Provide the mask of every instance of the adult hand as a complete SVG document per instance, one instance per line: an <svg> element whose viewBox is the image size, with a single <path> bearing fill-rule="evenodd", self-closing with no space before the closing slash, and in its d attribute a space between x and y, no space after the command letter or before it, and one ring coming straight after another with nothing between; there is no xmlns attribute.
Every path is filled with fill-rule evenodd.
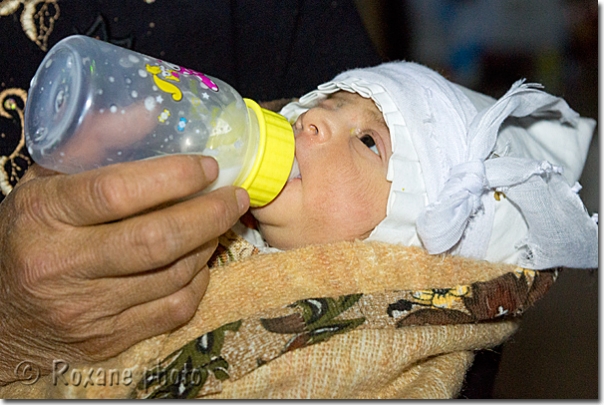
<svg viewBox="0 0 604 405"><path fill-rule="evenodd" d="M218 167L214 160L208 157L179 155L113 165L73 175L61 175L34 165L0 206L0 385L19 379L15 374L15 365L27 360L44 372L51 370L53 358L71 361L98 361L114 356L143 339L172 330L188 321L194 314L207 286L209 274L206 264L216 246L216 238L231 227L249 206L249 198L244 189L225 187L204 195L193 196L216 178Z"/></svg>

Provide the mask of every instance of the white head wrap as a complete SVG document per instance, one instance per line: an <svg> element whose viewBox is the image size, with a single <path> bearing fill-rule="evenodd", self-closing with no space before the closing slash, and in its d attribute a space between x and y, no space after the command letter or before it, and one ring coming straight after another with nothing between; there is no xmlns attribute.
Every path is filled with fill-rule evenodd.
<svg viewBox="0 0 604 405"><path fill-rule="evenodd" d="M429 68L410 62L390 62L371 68L346 71L280 111L293 122L298 116L332 93L343 89L373 100L382 112L391 134L392 150L387 177L392 182L386 217L371 234L369 239L409 245L422 245L433 255L446 252L481 259L512 262L527 268L543 269L561 266L580 268L598 267L598 226L589 216L577 193L580 188L577 182L584 164L595 121L579 117L563 100L539 90L539 85L517 82L497 101L450 82Z"/></svg>

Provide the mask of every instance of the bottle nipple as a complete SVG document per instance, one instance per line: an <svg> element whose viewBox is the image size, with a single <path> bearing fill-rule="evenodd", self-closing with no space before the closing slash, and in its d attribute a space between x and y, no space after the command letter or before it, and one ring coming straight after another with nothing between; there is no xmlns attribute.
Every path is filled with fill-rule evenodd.
<svg viewBox="0 0 604 405"><path fill-rule="evenodd" d="M296 178L300 178L300 172L298 164L296 157L294 157L294 159L291 171L287 181L289 182L290 181Z"/></svg>

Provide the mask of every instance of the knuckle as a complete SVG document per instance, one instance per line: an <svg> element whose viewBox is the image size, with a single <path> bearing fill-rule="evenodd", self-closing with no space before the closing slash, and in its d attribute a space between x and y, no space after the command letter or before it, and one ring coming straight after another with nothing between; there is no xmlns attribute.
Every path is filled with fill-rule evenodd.
<svg viewBox="0 0 604 405"><path fill-rule="evenodd" d="M116 174L110 175L103 173L95 177L90 184L91 188L91 198L93 205L101 214L110 213L114 213L118 214L123 212L127 209L127 205L131 191L126 180L121 176Z"/></svg>
<svg viewBox="0 0 604 405"><path fill-rule="evenodd" d="M161 222L155 221L145 221L133 230L134 249L138 252L139 257L149 266L156 267L166 264L170 261L171 254L174 250L174 239L169 237L170 234L169 229L163 226Z"/></svg>
<svg viewBox="0 0 604 405"><path fill-rule="evenodd" d="M71 305L63 305L58 308L55 308L49 312L48 317L56 331L64 335L71 335L76 329L82 315L82 310L79 306Z"/></svg>
<svg viewBox="0 0 604 405"><path fill-rule="evenodd" d="M175 325L181 325L189 321L194 315L197 309L198 303L191 294L187 294L185 290L175 294L174 294L167 298L167 303L166 305L169 311L171 320Z"/></svg>
<svg viewBox="0 0 604 405"><path fill-rule="evenodd" d="M195 270L195 263L189 258L179 261L171 272L169 279L171 284L175 290L181 289L186 286L190 282Z"/></svg>
<svg viewBox="0 0 604 405"><path fill-rule="evenodd" d="M155 177L155 181L158 182L172 185L172 187L178 187L184 195L199 189L199 179L205 179L205 175L200 164L197 162L197 158L186 155L184 156L173 156L169 166L164 166L162 171ZM174 183L174 179L178 179L178 183Z"/></svg>

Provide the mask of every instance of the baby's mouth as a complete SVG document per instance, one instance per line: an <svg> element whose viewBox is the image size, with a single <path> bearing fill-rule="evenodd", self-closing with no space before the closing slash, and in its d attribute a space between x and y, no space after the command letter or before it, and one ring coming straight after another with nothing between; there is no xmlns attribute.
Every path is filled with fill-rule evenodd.
<svg viewBox="0 0 604 405"><path fill-rule="evenodd" d="M288 182L294 179L299 179L302 177L301 176L297 159L294 156L294 160L290 174L288 178Z"/></svg>

